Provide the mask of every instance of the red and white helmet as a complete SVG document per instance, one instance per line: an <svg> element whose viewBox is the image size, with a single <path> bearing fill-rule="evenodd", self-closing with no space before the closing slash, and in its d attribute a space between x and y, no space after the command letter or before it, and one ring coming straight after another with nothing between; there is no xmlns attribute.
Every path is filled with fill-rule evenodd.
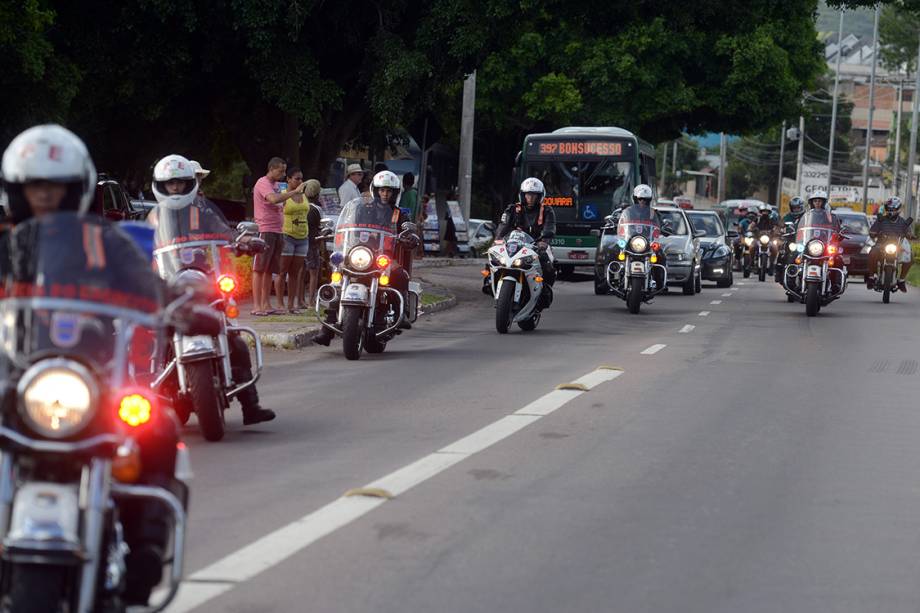
<svg viewBox="0 0 920 613"><path fill-rule="evenodd" d="M372 189L374 197L379 199L378 190L381 188L389 188L394 191L389 204L396 204L401 188L401 183L396 174L390 171L381 171L374 176L372 182Z"/></svg>
<svg viewBox="0 0 920 613"><path fill-rule="evenodd" d="M2 192L0 196L4 210L14 223L26 220L33 215L23 193L23 185L35 181L48 181L67 185L67 192L59 210L73 211L83 214L88 211L95 197L97 174L85 144L74 133L59 125L48 124L31 127L15 137L2 156Z"/></svg>
<svg viewBox="0 0 920 613"><path fill-rule="evenodd" d="M196 199L199 189L199 183L194 165L185 157L175 154L164 157L155 164L153 176L152 190L158 203L170 209L180 209L190 205ZM166 189L166 183L173 180L179 180L185 182L181 193L170 195Z"/></svg>

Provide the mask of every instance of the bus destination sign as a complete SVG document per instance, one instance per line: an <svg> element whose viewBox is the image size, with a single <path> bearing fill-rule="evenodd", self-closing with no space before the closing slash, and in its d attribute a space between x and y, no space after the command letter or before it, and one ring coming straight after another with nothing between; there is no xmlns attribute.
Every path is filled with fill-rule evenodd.
<svg viewBox="0 0 920 613"><path fill-rule="evenodd" d="M571 140L572 141L535 141L531 143L534 147L531 153L540 156L595 156L599 157L622 156L623 142Z"/></svg>

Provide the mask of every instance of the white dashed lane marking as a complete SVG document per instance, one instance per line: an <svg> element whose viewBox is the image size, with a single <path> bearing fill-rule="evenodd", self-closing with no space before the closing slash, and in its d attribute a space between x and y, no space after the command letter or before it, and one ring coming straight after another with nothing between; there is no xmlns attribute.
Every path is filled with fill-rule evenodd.
<svg viewBox="0 0 920 613"><path fill-rule="evenodd" d="M700 317L705 317L709 316L710 312L711 311L701 311L699 314Z"/></svg>
<svg viewBox="0 0 920 613"><path fill-rule="evenodd" d="M656 344L647 348L640 353L644 355L651 355L655 354L667 346L668 345L662 344Z"/></svg>
<svg viewBox="0 0 920 613"><path fill-rule="evenodd" d="M685 334L691 332L696 327L693 325L689 325L689 324L684 326L680 329L679 333Z"/></svg>
<svg viewBox="0 0 920 613"><path fill-rule="evenodd" d="M714 300L709 304L715 305L719 305L723 302L720 300Z"/></svg>

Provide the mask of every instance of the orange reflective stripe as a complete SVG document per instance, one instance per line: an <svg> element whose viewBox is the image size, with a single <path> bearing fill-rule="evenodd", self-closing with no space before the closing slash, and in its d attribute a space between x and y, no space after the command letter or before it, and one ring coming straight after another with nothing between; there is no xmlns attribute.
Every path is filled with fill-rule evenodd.
<svg viewBox="0 0 920 613"><path fill-rule="evenodd" d="M397 225L395 224L397 224L399 220L400 212L401 212L399 208L394 208L393 213L391 219L391 224Z"/></svg>
<svg viewBox="0 0 920 613"><path fill-rule="evenodd" d="M91 269L96 268L101 269L105 268L106 261L102 236L102 228L99 226L83 224L83 243L87 269Z"/></svg>
<svg viewBox="0 0 920 613"><path fill-rule="evenodd" d="M198 230L200 226L200 213L198 208L193 205L190 209L190 230Z"/></svg>

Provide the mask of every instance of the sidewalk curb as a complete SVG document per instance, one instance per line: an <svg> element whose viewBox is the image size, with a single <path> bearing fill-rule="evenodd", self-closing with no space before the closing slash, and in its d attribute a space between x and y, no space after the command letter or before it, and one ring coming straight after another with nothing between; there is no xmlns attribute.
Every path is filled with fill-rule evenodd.
<svg viewBox="0 0 920 613"><path fill-rule="evenodd" d="M289 350L302 349L313 346L311 339L320 330L322 326L314 325L308 327L300 328L285 332L260 333L259 336L262 346ZM453 308L457 303L457 298L452 295L444 299L423 307L419 317L425 316Z"/></svg>

